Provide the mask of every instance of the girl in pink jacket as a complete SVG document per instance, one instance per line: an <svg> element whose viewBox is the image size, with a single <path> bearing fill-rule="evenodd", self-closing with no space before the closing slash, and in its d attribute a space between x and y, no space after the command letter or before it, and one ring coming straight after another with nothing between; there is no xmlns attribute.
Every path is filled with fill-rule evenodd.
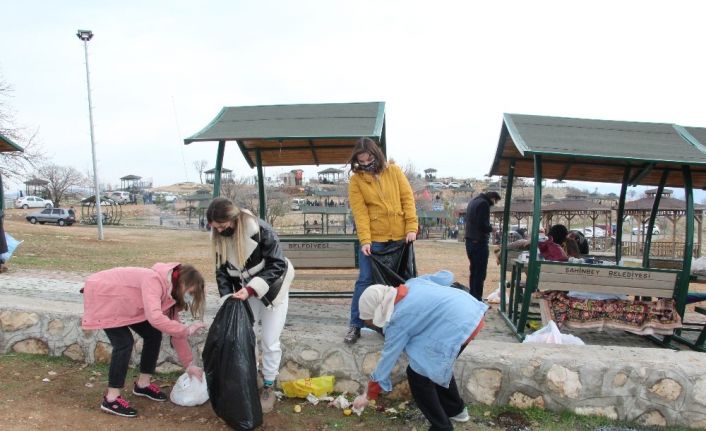
<svg viewBox="0 0 706 431"><path fill-rule="evenodd" d="M133 394L146 397L155 401L164 401L168 398L158 387L150 382L156 367L163 333L170 335L175 349L188 374L199 379L203 378L202 369L192 364L193 357L187 338L207 325L200 321L187 327L179 321L178 312L188 310L195 317L203 316L205 297L203 276L192 266L178 263L157 263L152 268L120 267L98 272L88 277L82 290L84 297L84 313L81 326L87 330L103 329L112 345L112 354L109 369L108 389L100 407L103 411L125 417L136 417L137 411L119 394L124 385L134 341L130 328L144 339L140 362L140 376L133 386Z"/></svg>

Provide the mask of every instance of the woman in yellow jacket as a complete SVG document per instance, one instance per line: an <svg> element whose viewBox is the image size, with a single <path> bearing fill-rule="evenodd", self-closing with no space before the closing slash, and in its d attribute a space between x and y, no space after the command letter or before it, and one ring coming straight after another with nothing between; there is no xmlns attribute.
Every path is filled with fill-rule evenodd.
<svg viewBox="0 0 706 431"><path fill-rule="evenodd" d="M364 290L373 283L371 265L369 257L371 251L383 251L388 246L399 241L411 242L416 240L418 225L414 198L411 187L403 171L396 165L387 161L379 146L371 138L362 138L357 141L349 162L353 173L349 185L349 199L361 248L359 259L359 275L356 282L351 307L350 328L344 339L347 344L354 344L360 336L360 332L363 322L359 316L358 302Z"/></svg>

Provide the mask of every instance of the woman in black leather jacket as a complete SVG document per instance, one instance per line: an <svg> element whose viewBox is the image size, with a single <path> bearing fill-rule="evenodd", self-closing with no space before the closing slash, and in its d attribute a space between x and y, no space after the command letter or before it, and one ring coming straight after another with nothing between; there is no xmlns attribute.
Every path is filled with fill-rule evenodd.
<svg viewBox="0 0 706 431"><path fill-rule="evenodd" d="M289 287L294 278L294 269L291 263L282 253L278 237L271 226L247 210L237 207L230 199L218 197L211 202L206 213L207 222L211 227L211 235L216 267L216 275L219 292L222 297L230 295L239 300L247 300L253 312L255 322L261 322L261 338L262 364L261 368L264 384L260 400L264 414L273 409L275 398L273 391L275 380L278 374L282 353L280 345L280 336L284 326L288 307L288 295Z"/></svg>

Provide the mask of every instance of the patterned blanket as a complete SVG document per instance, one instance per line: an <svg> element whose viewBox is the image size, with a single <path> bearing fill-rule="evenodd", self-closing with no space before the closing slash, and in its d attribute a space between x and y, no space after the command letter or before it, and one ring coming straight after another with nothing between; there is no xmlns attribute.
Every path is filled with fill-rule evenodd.
<svg viewBox="0 0 706 431"><path fill-rule="evenodd" d="M549 320L554 320L559 328L589 328L601 330L605 328L612 328L626 331L640 335L671 335L674 330L682 327L681 319L676 310L674 299L658 299L654 301L626 300L606 300L578 299L567 296L567 292L559 291L546 291L536 293L539 300L542 319L543 324L547 324Z"/></svg>

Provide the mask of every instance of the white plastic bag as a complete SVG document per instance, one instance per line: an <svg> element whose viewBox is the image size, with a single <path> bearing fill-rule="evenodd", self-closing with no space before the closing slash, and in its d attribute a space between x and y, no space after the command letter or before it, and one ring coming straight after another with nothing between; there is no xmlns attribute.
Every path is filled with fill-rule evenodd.
<svg viewBox="0 0 706 431"><path fill-rule="evenodd" d="M205 376L200 380L197 378L191 378L187 373L183 373L176 382L170 394L170 400L175 404L182 406L196 406L205 403L209 398Z"/></svg>
<svg viewBox="0 0 706 431"><path fill-rule="evenodd" d="M562 334L553 320L550 320L548 324L524 338L523 343L559 344L574 345L583 345L585 344L580 338L570 334Z"/></svg>
<svg viewBox="0 0 706 431"><path fill-rule="evenodd" d="M3 262L8 262L15 250L23 241L19 241L6 232L5 233L5 237L8 248L7 252L0 254L0 260L5 261Z"/></svg>

